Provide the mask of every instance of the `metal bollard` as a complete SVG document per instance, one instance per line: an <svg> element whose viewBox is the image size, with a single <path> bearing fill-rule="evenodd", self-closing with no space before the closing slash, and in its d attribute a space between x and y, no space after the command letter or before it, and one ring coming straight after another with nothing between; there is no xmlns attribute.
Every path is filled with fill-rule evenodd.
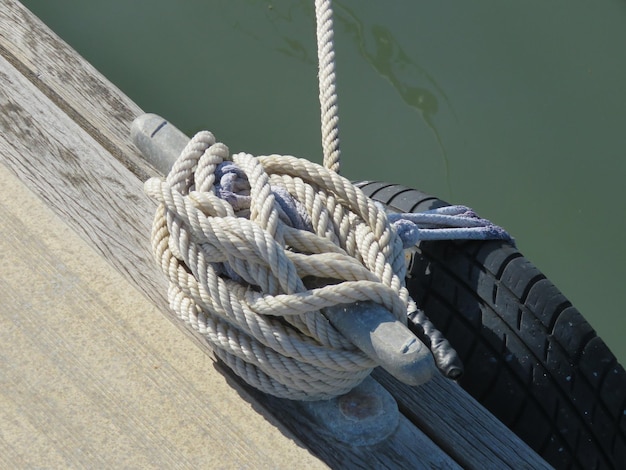
<svg viewBox="0 0 626 470"><path fill-rule="evenodd" d="M189 141L190 139L180 130L163 118L155 114L143 114L135 119L132 124L130 130L131 138L134 143L140 150L144 158L148 161L158 170L164 175L168 174L173 164Z"/></svg>

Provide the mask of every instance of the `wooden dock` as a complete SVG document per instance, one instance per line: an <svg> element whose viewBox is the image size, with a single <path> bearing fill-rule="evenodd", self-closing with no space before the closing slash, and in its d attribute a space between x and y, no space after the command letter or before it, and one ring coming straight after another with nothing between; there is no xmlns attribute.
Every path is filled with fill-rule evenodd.
<svg viewBox="0 0 626 470"><path fill-rule="evenodd" d="M381 371L373 376L395 396L402 412L399 427L387 440L372 447L342 445L302 415L297 403L269 397L248 387L216 363L204 341L170 314L166 298L166 284L149 251L149 233L156 205L142 192L142 182L157 172L143 160L128 136L132 120L144 112L17 1L0 0L0 262L0 468L295 468L550 468L542 459L454 383L440 376L418 389L402 385Z"/></svg>

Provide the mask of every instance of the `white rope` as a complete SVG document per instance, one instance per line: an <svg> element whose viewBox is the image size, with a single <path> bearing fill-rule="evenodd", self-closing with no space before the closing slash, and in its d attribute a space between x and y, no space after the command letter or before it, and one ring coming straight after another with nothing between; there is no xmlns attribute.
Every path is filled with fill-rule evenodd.
<svg viewBox="0 0 626 470"><path fill-rule="evenodd" d="M316 33L317 37L318 63L319 97L321 113L321 127L323 152L324 158L323 163L326 168L339 173L340 165L339 133L338 128L338 113L334 54L332 9L330 0L316 0L315 4L317 28Z"/></svg>
<svg viewBox="0 0 626 470"><path fill-rule="evenodd" d="M358 300L369 300L380 303L405 323L409 295L404 287L404 257L400 240L393 234L384 212L348 181L330 170L295 157L271 155L255 158L247 154L230 155L225 145L216 142L211 132L201 132L192 139L165 180L153 178L145 183L145 192L160 203L155 219L152 234L153 253L170 282L169 293L170 306L181 318L207 337L217 355L249 384L279 397L304 400L323 399L345 393L362 381L376 364L339 334L320 312L322 308ZM218 196L216 173L221 163L232 161L246 174L250 205L237 210ZM281 219L280 208L274 196L277 187L283 188L295 199L304 202L313 232L291 228ZM307 276L332 279L339 283L308 290L302 279Z"/></svg>

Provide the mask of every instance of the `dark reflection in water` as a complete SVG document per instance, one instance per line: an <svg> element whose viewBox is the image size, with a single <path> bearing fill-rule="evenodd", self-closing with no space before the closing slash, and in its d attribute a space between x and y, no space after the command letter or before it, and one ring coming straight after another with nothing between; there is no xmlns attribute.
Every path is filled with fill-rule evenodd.
<svg viewBox="0 0 626 470"><path fill-rule="evenodd" d="M447 96L443 90L425 69L411 60L395 38L390 30L380 24L376 24L366 27L350 9L336 2L336 22L348 32L354 39L360 53L374 69L392 85L407 105L417 110L425 123L435 136L444 164L446 180L449 192L451 193L450 172L448 155L440 132L432 119L439 109L438 99L435 93L441 96L455 114ZM435 92L417 84L425 81L430 85Z"/></svg>
<svg viewBox="0 0 626 470"><path fill-rule="evenodd" d="M266 31L258 31L265 28L259 28L257 23L245 25L235 20L235 28L278 52L317 67L317 54L316 49L311 47L311 42L305 43L298 26L303 22L301 16L306 17L308 22L314 21L315 15L312 3L308 1L280 1L269 4L265 1L253 0L243 0L240 8L252 6L263 15L274 34L268 36Z"/></svg>
<svg viewBox="0 0 626 470"><path fill-rule="evenodd" d="M344 32L351 38L360 56L397 91L404 103L417 111L435 138L442 158L448 192L451 193L450 168L448 153L441 133L434 121L434 117L440 109L439 101L443 99L456 121L456 114L443 89L426 69L411 59L388 28L380 24L364 21L348 7L340 2L333 2L335 30ZM272 2L268 7L267 2L255 0L245 0L246 4L262 7L266 18L272 27L275 36L263 37L255 32L256 25L246 27L237 21L236 27L243 33L292 58L317 66L317 54L314 42L302 43L302 32L300 27L303 15L312 25L315 15L311 1ZM340 75L342 65L338 63ZM341 97L341 87L339 93Z"/></svg>

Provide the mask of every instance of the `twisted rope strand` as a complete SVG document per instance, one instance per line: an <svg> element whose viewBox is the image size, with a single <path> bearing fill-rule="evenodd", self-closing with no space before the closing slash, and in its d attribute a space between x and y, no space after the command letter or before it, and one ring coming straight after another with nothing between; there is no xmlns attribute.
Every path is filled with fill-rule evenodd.
<svg viewBox="0 0 626 470"><path fill-rule="evenodd" d="M315 5L317 29L318 61L319 98L321 113L321 124L322 142L325 168L338 173L340 168L340 155L339 142L337 94L336 93L335 58L333 39L334 34L333 30L332 9L330 0L316 0Z"/></svg>

